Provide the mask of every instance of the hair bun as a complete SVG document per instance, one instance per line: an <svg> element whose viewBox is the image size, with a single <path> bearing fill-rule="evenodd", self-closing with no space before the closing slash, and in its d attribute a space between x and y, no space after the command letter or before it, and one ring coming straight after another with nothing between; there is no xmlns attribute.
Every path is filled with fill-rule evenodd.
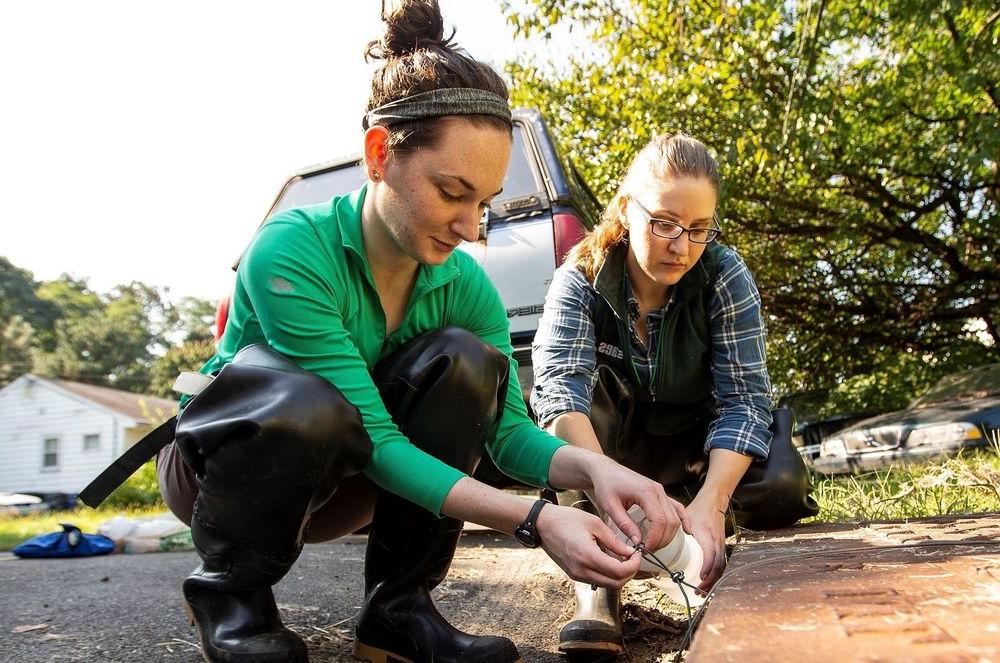
<svg viewBox="0 0 1000 663"><path fill-rule="evenodd" d="M369 43L365 53L366 58L383 59L406 56L418 50L431 48L444 49L450 48L454 30L449 38L444 38L444 22L437 0L382 0L382 19L386 25L386 31L382 38Z"/></svg>

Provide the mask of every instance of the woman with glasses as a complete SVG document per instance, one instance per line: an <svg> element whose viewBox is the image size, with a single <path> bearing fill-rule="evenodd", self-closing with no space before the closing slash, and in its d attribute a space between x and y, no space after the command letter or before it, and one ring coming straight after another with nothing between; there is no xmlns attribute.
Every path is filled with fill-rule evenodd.
<svg viewBox="0 0 1000 663"><path fill-rule="evenodd" d="M724 570L727 514L733 512L738 523L757 528L784 527L811 513L804 468L793 454L769 453L772 419L760 299L753 277L738 253L716 241L722 232L716 215L719 187L718 166L701 142L682 134L657 136L639 152L599 225L573 249L553 278L533 348L535 382L530 401L542 428L573 445L604 454L663 485L670 496L686 503L691 532L704 550L701 589L708 589ZM560 650L572 653L622 652L618 591L576 583L577 612L560 634ZM566 492L559 501L594 510L586 494Z"/></svg>

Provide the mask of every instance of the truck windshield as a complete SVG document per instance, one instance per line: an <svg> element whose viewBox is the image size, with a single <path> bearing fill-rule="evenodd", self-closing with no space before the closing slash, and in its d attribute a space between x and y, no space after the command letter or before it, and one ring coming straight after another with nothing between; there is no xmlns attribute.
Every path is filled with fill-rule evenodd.
<svg viewBox="0 0 1000 663"><path fill-rule="evenodd" d="M359 188L365 181L364 173L359 161L344 164L333 169L298 177L288 185L272 211L272 215L286 209L324 202L335 196L344 194ZM535 170L532 166L533 160L529 158L528 148L525 143L524 130L521 124L515 123L514 128L511 161L504 180L503 191L497 200L500 201L538 193L541 189Z"/></svg>

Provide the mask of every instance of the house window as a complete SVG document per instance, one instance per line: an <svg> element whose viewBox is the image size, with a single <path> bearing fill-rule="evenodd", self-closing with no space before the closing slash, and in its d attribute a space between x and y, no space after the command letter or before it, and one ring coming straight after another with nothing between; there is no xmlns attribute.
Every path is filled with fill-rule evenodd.
<svg viewBox="0 0 1000 663"><path fill-rule="evenodd" d="M43 445L43 469L56 469L58 466L58 452L59 442L58 438L45 438Z"/></svg>
<svg viewBox="0 0 1000 663"><path fill-rule="evenodd" d="M85 451L92 450L96 450L100 448L100 438L99 434L88 434L84 436L84 443L83 448Z"/></svg>

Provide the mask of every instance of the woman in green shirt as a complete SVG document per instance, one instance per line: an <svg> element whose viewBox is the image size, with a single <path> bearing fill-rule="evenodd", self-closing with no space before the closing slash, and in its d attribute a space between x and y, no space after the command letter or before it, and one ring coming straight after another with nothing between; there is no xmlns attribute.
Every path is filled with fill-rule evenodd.
<svg viewBox="0 0 1000 663"><path fill-rule="evenodd" d="M372 522L365 564L366 598L357 622L356 656L365 660L518 661L517 648L506 638L468 635L452 628L434 608L428 592L446 575L465 519L514 534L525 545L540 545L573 579L619 587L638 570L639 556L594 515L559 505L529 501L488 487L469 477L485 448L501 470L532 485L586 490L636 543L642 535L625 510L638 503L653 520L646 543L651 549L667 541L686 518L683 507L667 497L660 485L596 453L565 444L538 429L528 418L517 381L505 310L495 290L473 259L453 249L463 240L476 241L481 214L501 188L510 155L512 128L505 84L492 69L468 57L443 38L443 22L435 0L408 0L387 16L387 35L369 46L367 56L387 60L376 73L365 119L364 165L370 182L360 190L323 204L281 212L262 227L240 263L230 317L216 354L201 370L215 379L188 402L177 423L176 440L157 457L161 488L171 510L190 523L202 563L183 584L186 605L209 660L306 661L305 644L281 624L270 588L287 572L305 541L330 540Z"/></svg>

